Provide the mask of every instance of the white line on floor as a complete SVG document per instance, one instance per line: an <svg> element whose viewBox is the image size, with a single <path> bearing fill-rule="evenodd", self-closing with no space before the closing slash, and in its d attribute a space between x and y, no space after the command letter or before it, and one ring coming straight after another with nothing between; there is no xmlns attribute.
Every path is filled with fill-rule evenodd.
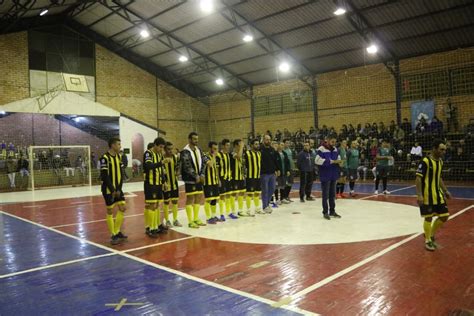
<svg viewBox="0 0 474 316"><path fill-rule="evenodd" d="M184 237L171 240L148 245L130 249L128 249L121 252L127 253L135 251L153 247L160 246L160 245L172 243L177 242L184 240L191 239L195 238L195 236L186 236L188 237Z"/></svg>
<svg viewBox="0 0 474 316"><path fill-rule="evenodd" d="M384 249L373 255L350 266L310 286L288 297L284 297L279 301L282 305L289 304L294 300L316 290L317 289L339 278L368 263L378 258L412 240L424 234L422 233L416 233ZM471 205L451 216L449 220L451 220L469 210L474 207L474 205Z"/></svg>
<svg viewBox="0 0 474 316"><path fill-rule="evenodd" d="M86 201L82 200L84 201L75 201L68 203L71 204L91 204L91 201Z"/></svg>
<svg viewBox="0 0 474 316"><path fill-rule="evenodd" d="M203 284L245 297L267 304L271 306L278 303L278 302L255 295L231 288L226 286L193 276L189 274L160 265L134 256L124 252L84 239L78 237L61 231L23 218L15 215L0 211L3 214L31 224L57 233L95 246L112 252L138 262L160 269ZM290 306L279 306L279 308L285 309L303 314L304 315L319 315L296 307Z"/></svg>
<svg viewBox="0 0 474 316"><path fill-rule="evenodd" d="M23 208L41 208L47 206L45 205L27 205L23 206Z"/></svg>
<svg viewBox="0 0 474 316"><path fill-rule="evenodd" d="M415 187L415 185L411 185L413 186L409 186L407 187L401 188L391 191L391 193L400 191L408 189ZM380 195L372 194L374 195L370 195L365 197L363 197L358 200L363 200L368 199L374 197L381 196L384 194L378 194ZM391 195L386 195L389 196Z"/></svg>

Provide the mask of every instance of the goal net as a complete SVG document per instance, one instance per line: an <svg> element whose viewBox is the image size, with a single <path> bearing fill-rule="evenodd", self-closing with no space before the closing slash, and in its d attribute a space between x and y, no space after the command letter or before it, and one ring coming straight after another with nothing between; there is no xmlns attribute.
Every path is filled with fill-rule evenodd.
<svg viewBox="0 0 474 316"><path fill-rule="evenodd" d="M92 180L92 175L90 146L30 146L28 150L29 158L29 168L31 189L34 190L44 188L86 186L91 186Z"/></svg>

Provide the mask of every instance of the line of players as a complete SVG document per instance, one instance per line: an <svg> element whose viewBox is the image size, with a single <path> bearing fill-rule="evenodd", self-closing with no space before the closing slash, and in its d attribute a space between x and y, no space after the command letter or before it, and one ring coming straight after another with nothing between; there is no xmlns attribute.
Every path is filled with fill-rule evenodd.
<svg viewBox="0 0 474 316"><path fill-rule="evenodd" d="M188 143L179 155L174 154L173 144L159 137L152 143L144 153L143 164L145 207L144 213L145 223L145 234L154 239L161 233L166 233L170 226L182 227L177 217L179 194L178 178L179 172L185 185L186 199L186 212L189 228L195 228L226 221L226 218L237 219L241 216L255 216L255 213L262 214L271 213L271 207L264 211L260 206L261 185L260 181L261 163L261 154L258 141L252 142L250 150L245 151L242 140L233 140L233 151L229 139L222 140L220 152L216 142L209 142L208 152L203 152L198 146L198 134L193 132L188 135ZM129 238L121 232L126 205L122 189L123 181L123 168L120 155L121 145L120 139L114 138L109 140L109 150L100 158L100 165L102 184L101 188L107 209L107 225L111 236L111 244L116 245ZM199 212L204 200L206 222L200 221ZM169 219L171 206L173 221ZM112 212L117 206L115 219ZM254 213L250 212L253 200ZM244 206L244 196L246 200L246 210ZM217 212L217 204L219 204L219 216Z"/></svg>

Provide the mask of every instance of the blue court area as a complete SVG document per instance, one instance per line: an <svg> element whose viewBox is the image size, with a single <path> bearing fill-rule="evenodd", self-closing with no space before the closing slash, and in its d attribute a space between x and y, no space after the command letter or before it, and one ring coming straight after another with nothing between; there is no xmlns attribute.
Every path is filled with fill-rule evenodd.
<svg viewBox="0 0 474 316"><path fill-rule="evenodd" d="M125 257L118 254L87 260L6 277L4 275L13 271L21 271L39 266L107 253L105 250L11 217L3 214L0 222L2 239L0 269L0 315L99 315L117 313L131 315L297 315L297 313L273 307L264 303L192 280ZM109 307L105 304L116 304ZM123 306L117 305L122 301Z"/></svg>

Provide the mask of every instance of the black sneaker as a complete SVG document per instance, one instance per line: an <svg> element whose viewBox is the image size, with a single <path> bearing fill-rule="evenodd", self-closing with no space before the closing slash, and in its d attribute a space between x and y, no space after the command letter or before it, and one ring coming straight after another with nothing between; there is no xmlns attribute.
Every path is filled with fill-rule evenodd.
<svg viewBox="0 0 474 316"><path fill-rule="evenodd" d="M115 235L120 239L124 240L128 239L128 236L125 235L121 232L120 232L117 234Z"/></svg>
<svg viewBox="0 0 474 316"><path fill-rule="evenodd" d="M333 213L331 213L330 216L336 218L341 218L341 216L335 212Z"/></svg>
<svg viewBox="0 0 474 316"><path fill-rule="evenodd" d="M305 203L305 201L302 197L300 200L301 203Z"/></svg>
<svg viewBox="0 0 474 316"><path fill-rule="evenodd" d="M432 252L436 250L436 247L434 246L432 241L430 240L431 241L426 241L425 244L425 249Z"/></svg>
<svg viewBox="0 0 474 316"><path fill-rule="evenodd" d="M309 197L308 197L305 199L309 201L313 201L316 199L311 196Z"/></svg>
<svg viewBox="0 0 474 316"><path fill-rule="evenodd" d="M158 233L162 234L166 234L168 232L168 228L165 226L161 224L160 224L158 228Z"/></svg>
<svg viewBox="0 0 474 316"><path fill-rule="evenodd" d="M330 220L332 218L327 214L323 214L323 216L326 220Z"/></svg>
<svg viewBox="0 0 474 316"><path fill-rule="evenodd" d="M435 238L433 235L430 239L432 244L435 248L436 249L438 249L438 245L435 240Z"/></svg>
<svg viewBox="0 0 474 316"><path fill-rule="evenodd" d="M147 236L151 237L155 237L152 232L152 230L148 227L147 227L145 232Z"/></svg>
<svg viewBox="0 0 474 316"><path fill-rule="evenodd" d="M111 237L111 242L110 240L111 245L116 245L120 244L121 240L120 239L117 235L115 235Z"/></svg>

